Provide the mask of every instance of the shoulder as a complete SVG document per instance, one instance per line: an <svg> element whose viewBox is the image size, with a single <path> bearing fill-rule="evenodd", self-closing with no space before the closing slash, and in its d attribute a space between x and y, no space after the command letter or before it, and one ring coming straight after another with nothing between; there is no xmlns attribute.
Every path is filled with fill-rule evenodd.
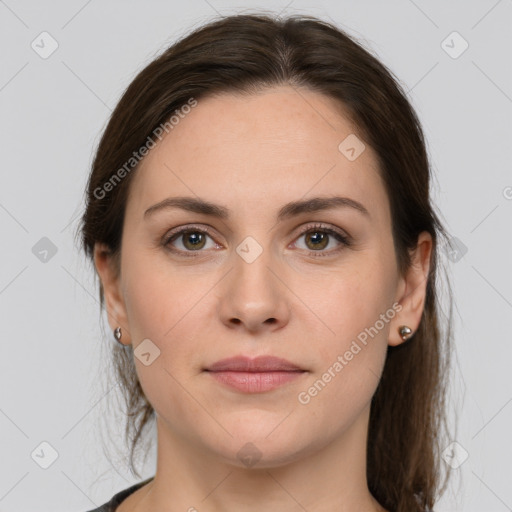
<svg viewBox="0 0 512 512"><path fill-rule="evenodd" d="M152 480L155 477L151 477L141 482L139 482L115 494L111 499L111 500L97 508L86 512L115 512L116 508L129 496Z"/></svg>

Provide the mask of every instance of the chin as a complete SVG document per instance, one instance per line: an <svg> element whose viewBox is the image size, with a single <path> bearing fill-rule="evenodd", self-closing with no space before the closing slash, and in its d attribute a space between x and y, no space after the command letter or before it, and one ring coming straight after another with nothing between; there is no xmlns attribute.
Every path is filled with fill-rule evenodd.
<svg viewBox="0 0 512 512"><path fill-rule="evenodd" d="M227 464L243 469L255 470L260 469L281 467L294 462L305 456L309 451L313 451L314 439L309 444L303 436L296 436L300 429L296 428L283 428L275 429L283 418L278 421L261 423L257 427L249 425L245 428L227 429L232 433L233 437L224 436L220 444L218 439L209 443L209 449L213 452Z"/></svg>

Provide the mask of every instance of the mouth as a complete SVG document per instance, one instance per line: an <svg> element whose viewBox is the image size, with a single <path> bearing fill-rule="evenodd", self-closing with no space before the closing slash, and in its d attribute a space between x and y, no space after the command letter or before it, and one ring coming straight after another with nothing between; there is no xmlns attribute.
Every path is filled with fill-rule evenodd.
<svg viewBox="0 0 512 512"><path fill-rule="evenodd" d="M249 393L260 393L273 390L299 378L308 371L284 359L271 356L260 356L255 358L251 358L244 356L237 356L231 358L220 360L206 368L204 370L218 382L224 385L242 392Z"/></svg>
<svg viewBox="0 0 512 512"><path fill-rule="evenodd" d="M246 356L237 356L220 360L207 367L206 371L216 372L221 371L244 372L272 372L305 371L305 370L287 360L272 356L260 356L255 358L251 358Z"/></svg>

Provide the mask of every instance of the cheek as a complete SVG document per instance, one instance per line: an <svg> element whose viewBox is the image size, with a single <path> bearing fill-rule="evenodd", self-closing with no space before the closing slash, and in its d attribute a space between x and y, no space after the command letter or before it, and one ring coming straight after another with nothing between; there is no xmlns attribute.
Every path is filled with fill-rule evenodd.
<svg viewBox="0 0 512 512"><path fill-rule="evenodd" d="M190 354L194 341L188 329L195 312L194 305L201 296L201 290L190 288L182 277L171 276L168 269L147 265L127 268L125 275L125 301L134 352L134 360L139 381L145 395L157 413L179 426L181 418L199 416L202 412L185 391L188 387ZM143 352L142 347L137 351L138 344L147 339L151 340L155 345L148 345L152 361L146 365L143 357L137 357Z"/></svg>
<svg viewBox="0 0 512 512"><path fill-rule="evenodd" d="M155 339L156 344L161 336L164 325L171 326L173 306L172 305L172 299L168 293L164 293L164 286L160 283L155 282L154 275L145 276L141 273L134 279L127 278L128 283L125 289L125 299L126 311L131 333L133 338L132 341L134 349L143 338Z"/></svg>
<svg viewBox="0 0 512 512"><path fill-rule="evenodd" d="M141 384L151 401L158 396L163 389L174 389L178 385L171 376L175 376L181 383L188 379L196 368L191 368L192 356L196 350L207 316L205 309L208 303L205 293L213 284L199 274L195 276L189 273L173 269L169 263L149 254L137 254L133 251L123 271L125 305L134 352L134 359ZM139 344L147 338L156 345L155 353L159 355L149 366L145 366L137 357Z"/></svg>
<svg viewBox="0 0 512 512"><path fill-rule="evenodd" d="M348 344L362 332L373 326L386 311L392 307L396 284L392 268L392 261L385 260L372 253L368 252L351 255L343 266L331 271L316 272L306 278L302 277L297 279L293 286L298 296L302 298L316 316L310 315L309 322L314 321L319 324L319 332L325 340L330 341L327 345L339 350ZM379 330L385 338L389 328L389 322L382 325L379 321Z"/></svg>
<svg viewBox="0 0 512 512"><path fill-rule="evenodd" d="M316 350L317 364L314 373L301 389L297 399L300 406L315 419L314 424L323 429L327 428L332 435L336 435L354 421L369 404L376 390L386 358L389 323L396 313L390 302L392 286L383 278L383 269L376 266L372 272L367 272L363 275L352 272L330 284L325 294L329 299L317 304L323 304L319 314L333 332L329 332L324 336L318 337Z"/></svg>
<svg viewBox="0 0 512 512"><path fill-rule="evenodd" d="M127 317L130 325L130 331L135 337L135 346L141 339L154 337L156 343L163 342L173 331L186 316L193 306L199 299L203 291L195 285L198 281L173 268L171 264L158 253L158 257L154 257L156 253L131 250L127 246L127 251L130 255L123 270L124 293Z"/></svg>
<svg viewBox="0 0 512 512"><path fill-rule="evenodd" d="M318 281L313 296L318 299L311 306L323 323L325 335L319 336L315 350L318 361L317 371L309 383L315 386L308 395L313 396L321 391L323 398L317 401L320 407L328 406L333 403L340 403L340 414L352 403L364 404L373 395L385 361L390 323L396 313L393 307L393 274L390 268L392 262L360 255L359 264L349 265L334 276L326 276ZM343 396L342 402L336 401Z"/></svg>

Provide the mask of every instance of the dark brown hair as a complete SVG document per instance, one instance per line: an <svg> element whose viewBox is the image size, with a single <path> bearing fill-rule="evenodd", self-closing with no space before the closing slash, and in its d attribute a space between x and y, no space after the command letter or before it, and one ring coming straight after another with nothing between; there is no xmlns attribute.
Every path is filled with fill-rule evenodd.
<svg viewBox="0 0 512 512"><path fill-rule="evenodd" d="M409 250L415 248L421 231L430 232L434 243L423 314L419 327L410 340L396 347L389 347L383 374L372 401L368 435L367 478L370 492L388 511L405 512L424 511L433 506L439 494L446 488L448 471L443 479L440 452L447 427L445 398L451 334L451 301L444 334L440 322L438 265L440 236L448 238L432 206L429 191L431 172L421 125L402 88L389 70L367 50L334 25L310 16L295 15L284 19L259 14L230 16L212 21L180 39L144 68L129 85L112 114L97 149L87 187L86 208L81 221L81 242L86 255L92 260L95 242L106 244L118 266L124 215L131 180L137 163L105 193L105 185L130 159L154 131L192 98L199 100L210 94L227 92L250 94L278 85L307 88L337 100L358 130L358 136L374 149L390 203L394 246L399 270L404 274L410 265ZM131 445L130 466L134 473L133 456L144 427L154 418L154 411L144 394L136 375L131 347L123 348L114 343L113 362L125 395L128 415L125 434ZM100 282L100 301L104 307L103 289Z"/></svg>

